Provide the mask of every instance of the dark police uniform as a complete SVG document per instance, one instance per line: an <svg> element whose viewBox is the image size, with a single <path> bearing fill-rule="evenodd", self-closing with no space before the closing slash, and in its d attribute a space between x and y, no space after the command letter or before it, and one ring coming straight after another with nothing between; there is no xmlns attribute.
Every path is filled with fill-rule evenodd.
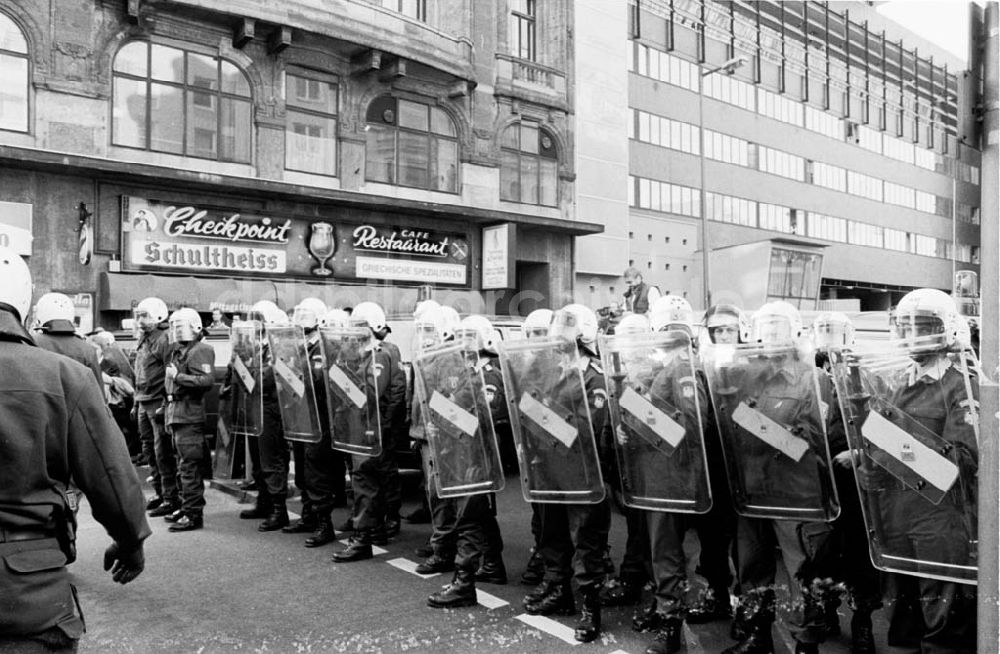
<svg viewBox="0 0 1000 654"><path fill-rule="evenodd" d="M95 348L76 333L75 325L71 321L65 320L51 320L43 325L33 336L36 345L46 350L66 356L88 367L98 382L99 386L103 389L103 379Z"/></svg>
<svg viewBox="0 0 1000 654"><path fill-rule="evenodd" d="M90 373L84 366L36 347L12 314L0 309L0 430L0 561L0 646L0 651L10 644L18 652L37 637L56 648L71 649L84 630L65 565L73 560L73 517L65 495L71 480L87 495L95 516L123 551L134 551L150 533L145 517L141 486L129 458L126 446Z"/></svg>
<svg viewBox="0 0 1000 654"><path fill-rule="evenodd" d="M306 476L306 493L312 512L316 517L318 527L326 524L332 537L331 514L338 500L345 501L345 454L332 448L330 418L328 410L324 360L317 331L307 335L307 350L310 361L321 430L321 437L318 442L305 444L303 468Z"/></svg>
<svg viewBox="0 0 1000 654"><path fill-rule="evenodd" d="M501 461L505 469L508 462L516 467L516 453L506 458L503 451L505 442L513 444L512 431L498 356L487 355L477 365L483 376L483 380L495 433L500 448ZM496 565L502 567L502 553L504 546L502 535L497 520L497 506L495 493L486 494L488 501L488 510L484 513L482 521L484 539L483 563Z"/></svg>
<svg viewBox="0 0 1000 654"><path fill-rule="evenodd" d="M391 427L388 434L383 434L384 446L390 451L384 465L385 482L383 489L386 520L398 523L400 510L402 505L402 488L397 459L396 451L406 440L406 374L399 348L391 341L380 340L379 345L389 358L391 375L391 386L395 389L402 389L402 396L395 398L393 414L390 418Z"/></svg>
<svg viewBox="0 0 1000 654"><path fill-rule="evenodd" d="M170 363L176 367L177 373L173 380L166 380L167 391L166 426L172 435L174 447L179 459L179 473L181 509L188 518L194 521L201 520L205 503L204 497L203 464L208 451L204 429L206 416L204 396L214 383L214 351L212 347L198 339L178 344L171 353Z"/></svg>
<svg viewBox="0 0 1000 654"><path fill-rule="evenodd" d="M135 401L137 405L138 426L144 454L151 470L153 488L158 496L170 507L177 509L180 503L175 454L171 440L165 433L163 409L165 400L164 373L172 346L169 342L167 323L162 323L149 332L143 332L138 342L135 364Z"/></svg>

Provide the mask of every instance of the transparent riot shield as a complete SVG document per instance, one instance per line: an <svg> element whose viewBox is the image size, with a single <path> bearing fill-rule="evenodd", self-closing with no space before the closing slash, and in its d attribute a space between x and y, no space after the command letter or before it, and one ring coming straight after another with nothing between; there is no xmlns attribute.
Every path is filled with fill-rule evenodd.
<svg viewBox="0 0 1000 654"><path fill-rule="evenodd" d="M435 488L441 498L496 492L503 489L505 480L500 462L498 446L482 373L476 366L477 354L469 351L460 343L449 343L423 351L414 358L413 366L424 429L434 464Z"/></svg>
<svg viewBox="0 0 1000 654"><path fill-rule="evenodd" d="M285 437L288 440L317 443L321 438L321 426L315 392L310 358L307 351L302 326L270 326L267 330L271 357L270 361L274 375Z"/></svg>
<svg viewBox="0 0 1000 654"><path fill-rule="evenodd" d="M689 513L705 513L711 509L712 502L703 432L702 411L708 410L707 399L696 375L690 336L682 331L609 337L601 342L602 361L609 394L611 418L615 433L615 449L619 465L625 505L640 509Z"/></svg>
<svg viewBox="0 0 1000 654"><path fill-rule="evenodd" d="M228 433L233 436L246 436L255 437L261 435L263 419L262 386L261 382L263 334L261 324L257 321L240 321L233 324L230 329L230 341L232 348L232 356L230 364L230 393L228 399L228 405L223 412Z"/></svg>
<svg viewBox="0 0 1000 654"><path fill-rule="evenodd" d="M786 345L762 345L712 346L705 351L705 369L723 448L734 507L738 513L747 517L812 521L832 521L840 513L820 398L813 351L790 343Z"/></svg>
<svg viewBox="0 0 1000 654"><path fill-rule="evenodd" d="M966 357L960 353L919 351L882 343L880 347L844 353L834 359L834 377L846 426L858 491L869 536L869 545L874 565L882 570L969 584L977 583L977 561L978 383L970 377Z"/></svg>
<svg viewBox="0 0 1000 654"><path fill-rule="evenodd" d="M382 451L382 436L377 391L374 384L375 374L372 357L366 355L365 348L370 336L370 330L345 327L320 327L320 340L325 362L325 386L333 449L362 456L379 456Z"/></svg>
<svg viewBox="0 0 1000 654"><path fill-rule="evenodd" d="M529 502L574 503L599 503L605 498L605 492L596 442L591 423L588 401L575 344L559 338L545 338L501 343L499 353L507 401L520 464L523 495Z"/></svg>

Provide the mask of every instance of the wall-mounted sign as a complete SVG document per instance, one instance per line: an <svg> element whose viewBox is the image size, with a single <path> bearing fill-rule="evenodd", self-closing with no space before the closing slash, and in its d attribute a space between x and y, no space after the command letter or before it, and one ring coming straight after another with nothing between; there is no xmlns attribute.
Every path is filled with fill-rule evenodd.
<svg viewBox="0 0 1000 654"><path fill-rule="evenodd" d="M515 260L516 246L516 226L509 223L484 228L482 232L483 243L482 250L482 289L511 289L516 287L516 264Z"/></svg>
<svg viewBox="0 0 1000 654"><path fill-rule="evenodd" d="M255 277L273 276L361 281L368 280L390 280L411 283L456 285L469 285L469 240L467 234L438 232L415 228L366 224L348 224L333 220L312 220L251 214L124 196L122 200L122 269L126 271L151 271Z"/></svg>
<svg viewBox="0 0 1000 654"><path fill-rule="evenodd" d="M32 229L33 205L28 203L6 202L0 202L0 246L11 248L21 256L30 256L32 252Z"/></svg>

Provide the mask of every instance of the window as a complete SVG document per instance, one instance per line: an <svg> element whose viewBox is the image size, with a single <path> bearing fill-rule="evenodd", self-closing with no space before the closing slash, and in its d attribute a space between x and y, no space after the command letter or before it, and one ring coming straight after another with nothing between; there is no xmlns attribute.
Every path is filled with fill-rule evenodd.
<svg viewBox="0 0 1000 654"><path fill-rule="evenodd" d="M6 14L0 13L0 130L28 132L28 114L29 64L27 42L19 27Z"/></svg>
<svg viewBox="0 0 1000 654"><path fill-rule="evenodd" d="M426 0L381 0L381 6L422 22L426 22L427 18L426 4Z"/></svg>
<svg viewBox="0 0 1000 654"><path fill-rule="evenodd" d="M760 171L765 172L800 181L804 181L805 175L805 160L801 157L763 146L759 146L758 166Z"/></svg>
<svg viewBox="0 0 1000 654"><path fill-rule="evenodd" d="M629 192L630 206L695 217L699 216L699 193L698 189L671 184L648 179L630 176L630 188Z"/></svg>
<svg viewBox="0 0 1000 654"><path fill-rule="evenodd" d="M511 10L509 24L509 36L511 47L511 54L522 59L537 61L536 40L536 0L511 0Z"/></svg>
<svg viewBox="0 0 1000 654"><path fill-rule="evenodd" d="M883 201L883 184L882 180L853 171L847 171L847 189L849 193L862 197L878 201Z"/></svg>
<svg viewBox="0 0 1000 654"><path fill-rule="evenodd" d="M847 171L843 168L821 162L812 162L812 183L819 186L843 192L847 191Z"/></svg>
<svg viewBox="0 0 1000 654"><path fill-rule="evenodd" d="M525 121L506 128L501 139L501 157L500 188L501 200L548 206L558 206L558 154L553 138L535 123Z"/></svg>
<svg viewBox="0 0 1000 654"><path fill-rule="evenodd" d="M809 213L807 221L807 235L816 238L838 242L847 242L847 221L843 219L815 213Z"/></svg>
<svg viewBox="0 0 1000 654"><path fill-rule="evenodd" d="M406 100L383 96L372 101L367 110L365 180L452 193L458 193L458 174L459 170L457 130L451 118L440 108Z"/></svg>
<svg viewBox="0 0 1000 654"><path fill-rule="evenodd" d="M757 203L751 200L709 192L706 195L706 217L710 220L753 227L757 227Z"/></svg>
<svg viewBox="0 0 1000 654"><path fill-rule="evenodd" d="M229 61L164 45L133 40L121 47L115 57L112 117L112 144L127 147L230 162L249 163L251 159L252 116L250 86L244 74Z"/></svg>
<svg viewBox="0 0 1000 654"><path fill-rule="evenodd" d="M313 74L288 72L285 78L286 114L285 169L335 176L337 172L337 143L336 139L337 123L338 91L336 83Z"/></svg>
<svg viewBox="0 0 1000 654"><path fill-rule="evenodd" d="M808 105L805 105L805 127L810 130L830 137L840 139L844 133L843 120L837 117Z"/></svg>
<svg viewBox="0 0 1000 654"><path fill-rule="evenodd" d="M699 145L698 141L697 126L690 124L669 119L642 111L633 109L633 119L629 122L630 132L630 137L648 143L697 155Z"/></svg>

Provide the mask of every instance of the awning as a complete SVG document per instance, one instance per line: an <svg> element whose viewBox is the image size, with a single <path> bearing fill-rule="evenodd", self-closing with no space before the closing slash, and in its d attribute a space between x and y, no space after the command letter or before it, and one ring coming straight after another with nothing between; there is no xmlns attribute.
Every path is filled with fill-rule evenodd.
<svg viewBox="0 0 1000 654"><path fill-rule="evenodd" d="M101 273L98 305L100 311L130 311L142 299L153 296L163 299L171 310L185 306L204 312L219 308L228 313L244 313L258 300L270 300L287 312L303 299L313 297L321 299L330 307L353 307L363 301L374 301L384 308L388 316L411 316L418 299L418 287L328 284L311 284L290 280L266 280L118 273ZM482 295L477 291L435 289L434 297L462 311L491 313L496 309L484 307Z"/></svg>

